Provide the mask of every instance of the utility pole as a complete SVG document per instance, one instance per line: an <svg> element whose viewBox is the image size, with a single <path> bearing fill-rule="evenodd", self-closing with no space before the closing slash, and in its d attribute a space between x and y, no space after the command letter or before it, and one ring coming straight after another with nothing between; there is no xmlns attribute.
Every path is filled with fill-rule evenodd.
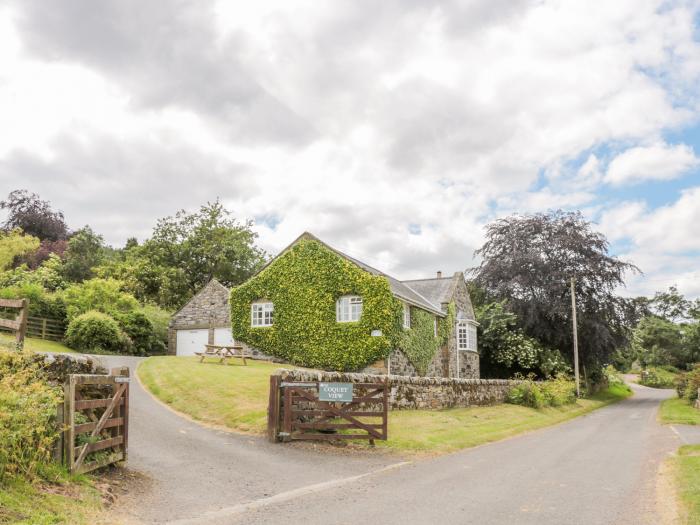
<svg viewBox="0 0 700 525"><path fill-rule="evenodd" d="M575 285L575 277L571 277L571 289L572 311L573 337L574 361L574 368L576 388L577 397L580 397L579 361L578 352L577 322L577 320Z"/></svg>

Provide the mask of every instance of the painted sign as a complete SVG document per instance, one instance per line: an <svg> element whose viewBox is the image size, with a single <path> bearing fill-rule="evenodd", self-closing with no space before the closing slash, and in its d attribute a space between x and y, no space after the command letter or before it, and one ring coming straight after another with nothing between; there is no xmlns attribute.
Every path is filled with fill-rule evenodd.
<svg viewBox="0 0 700 525"><path fill-rule="evenodd" d="M340 402L353 402L353 383L319 383L319 401Z"/></svg>

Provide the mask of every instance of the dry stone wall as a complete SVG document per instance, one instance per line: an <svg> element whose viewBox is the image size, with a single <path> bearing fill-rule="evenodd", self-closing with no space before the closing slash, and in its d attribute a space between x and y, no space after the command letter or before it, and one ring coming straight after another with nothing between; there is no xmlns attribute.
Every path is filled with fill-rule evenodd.
<svg viewBox="0 0 700 525"><path fill-rule="evenodd" d="M312 381L357 383L370 382L382 382L388 379L390 386L390 408L394 410L405 409L438 409L499 404L504 402L510 389L519 383L516 381L504 380L462 379L429 377L389 376L355 373L347 373L281 369L277 372L284 381Z"/></svg>

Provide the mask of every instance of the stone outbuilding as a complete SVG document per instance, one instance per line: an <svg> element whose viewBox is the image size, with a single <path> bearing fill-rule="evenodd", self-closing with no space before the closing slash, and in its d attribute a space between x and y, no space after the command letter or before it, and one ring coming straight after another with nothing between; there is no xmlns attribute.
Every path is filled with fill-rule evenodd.
<svg viewBox="0 0 700 525"><path fill-rule="evenodd" d="M233 344L230 319L229 300L230 290L214 278L203 288L170 319L168 337L168 349L170 355L192 355L203 350L205 344Z"/></svg>

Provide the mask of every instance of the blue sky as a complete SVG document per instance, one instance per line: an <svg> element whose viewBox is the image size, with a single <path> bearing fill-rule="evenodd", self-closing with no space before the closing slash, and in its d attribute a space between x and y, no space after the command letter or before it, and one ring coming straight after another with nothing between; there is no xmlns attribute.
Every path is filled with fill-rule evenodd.
<svg viewBox="0 0 700 525"><path fill-rule="evenodd" d="M397 277L412 278L462 270L479 263L472 254L484 241L484 225L504 215L557 209L581 210L611 242L613 253L640 266L645 275L630 276L625 294L648 294L676 283L690 297L700 296L700 99L699 1L626 0L581 2L577 0L401 1L340 0L330 3L296 0L226 1L61 0L61 9L48 10L41 0L7 0L0 5L0 195L20 186L36 192L64 211L72 227L89 224L117 246L133 235L146 239L157 219L220 198L241 220L253 219L262 247L274 254L305 230Z"/></svg>

